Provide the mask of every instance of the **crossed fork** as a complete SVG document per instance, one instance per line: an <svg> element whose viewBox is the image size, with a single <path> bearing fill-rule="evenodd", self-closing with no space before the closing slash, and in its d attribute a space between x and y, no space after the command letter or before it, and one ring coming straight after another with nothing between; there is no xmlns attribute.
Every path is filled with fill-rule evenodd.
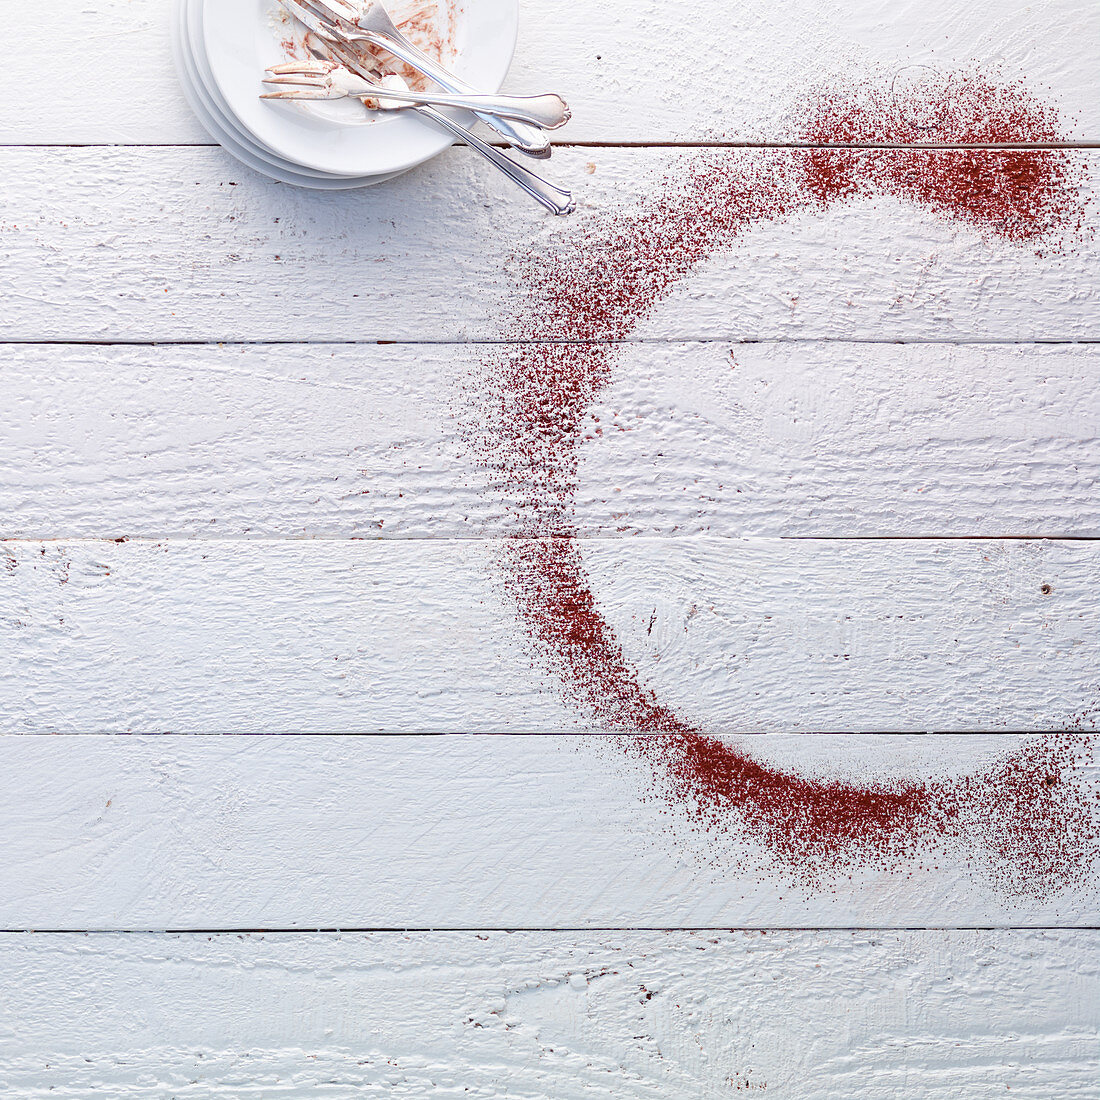
<svg viewBox="0 0 1100 1100"><path fill-rule="evenodd" d="M561 96L550 94L526 97L481 95L413 45L396 27L380 0L278 0L282 7L311 32L317 41L309 47L314 58L268 68L265 83L278 89L262 96L271 99L326 99L356 97L381 110L401 108L411 109L463 140L555 214L568 214L576 208L570 192L555 187L437 109L437 105L469 108L517 150L539 158L550 157L551 147L544 131L564 125L571 113ZM383 77L364 45L383 48L444 88L445 92L413 93L399 76Z"/></svg>
<svg viewBox="0 0 1100 1100"><path fill-rule="evenodd" d="M280 90L266 93L262 99L283 99L326 100L345 98L366 98L373 109L396 109L412 104L457 107L523 122L545 129L557 129L570 119L569 109L559 95L549 93L533 96L488 95L479 93L457 94L409 91L403 81L393 73L385 77L378 69L371 69L371 80L358 75L332 60L316 58L310 60L297 60L268 68L265 84L279 86Z"/></svg>

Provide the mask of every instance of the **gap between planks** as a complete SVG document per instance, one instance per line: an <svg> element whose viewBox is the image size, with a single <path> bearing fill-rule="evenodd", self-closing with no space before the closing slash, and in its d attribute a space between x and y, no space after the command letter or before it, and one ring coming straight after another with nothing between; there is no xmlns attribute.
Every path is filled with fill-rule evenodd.
<svg viewBox="0 0 1100 1100"><path fill-rule="evenodd" d="M422 729L414 732L367 730L349 732L334 729L310 732L267 731L225 732L198 731L194 733L171 730L149 734L136 734L124 731L68 735L73 736L97 736L111 738L142 736L161 738L213 739L280 738L337 739L393 738L528 737L562 736L577 737L639 737L637 732L598 730L569 731L563 734L548 734L544 731L485 730L463 731ZM823 731L804 730L787 733L740 731L727 734L732 737L772 737L776 736L844 738L851 737L1005 737L1034 737L1067 732L1092 732L1069 730L1064 727L1051 728L1007 729L993 727L984 729L934 729L916 732L911 730ZM29 730L15 734L0 732L0 736L17 736L22 739L39 738L55 738L57 734L48 730Z"/></svg>
<svg viewBox="0 0 1100 1100"><path fill-rule="evenodd" d="M1100 542L1100 536L1049 534L1040 535L1026 534L896 535L882 534L860 535L748 535L708 531L680 534L615 534L599 532L575 536L512 534L466 535L401 534L384 536L334 535L293 535L252 537L248 535L130 536L5 536L0 530L0 545L49 545L60 544L90 546L101 544L131 544L155 547L170 545L246 543L253 546L305 543L331 544L373 542L397 543L406 542L446 542L484 544L533 539L542 542L587 543L654 540L688 544L693 540L724 541L741 543L774 542L874 543L879 542L1079 542L1083 543Z"/></svg>
<svg viewBox="0 0 1100 1100"><path fill-rule="evenodd" d="M98 936L165 936L302 935L415 934L540 933L598 935L631 933L690 934L723 933L810 933L833 934L872 932L895 933L1002 932L1057 932L1100 933L1100 925L997 924L945 925L866 925L832 926L771 925L766 927L717 925L645 926L641 925L597 927L560 925L556 926L442 926L316 927L241 927L229 928L173 927L157 928L133 927L110 929L57 928L41 929L13 927L0 928L0 935L67 936L75 935Z"/></svg>
<svg viewBox="0 0 1100 1100"><path fill-rule="evenodd" d="M1100 142L1063 142L956 144L924 143L892 144L870 143L823 143L698 141L562 141L554 143L553 149L692 149L845 150L918 150L947 151L962 150L987 151L1100 149ZM218 142L141 143L137 142L37 142L33 143L0 143L0 149L128 149L219 148ZM503 142L487 142L496 148L506 150L512 147ZM467 142L457 141L447 148L467 148Z"/></svg>
<svg viewBox="0 0 1100 1100"><path fill-rule="evenodd" d="M399 346L459 347L587 344L614 346L657 346L675 344L727 344L735 346L778 344L786 345L841 344L953 347L996 346L1091 346L1100 343L1100 338L1058 339L964 338L928 338L782 337L740 338L704 335L687 337L677 336L632 337L627 339L606 341L472 338L468 339L364 339L332 338L306 339L246 339L232 340L176 339L154 340L135 338L8 339L0 336L0 346L5 347L212 347L316 347L327 346L350 347Z"/></svg>

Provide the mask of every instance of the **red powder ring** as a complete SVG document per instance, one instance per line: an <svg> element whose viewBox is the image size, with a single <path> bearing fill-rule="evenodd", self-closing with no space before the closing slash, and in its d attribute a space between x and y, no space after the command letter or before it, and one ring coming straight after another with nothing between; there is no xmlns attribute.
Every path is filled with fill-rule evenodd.
<svg viewBox="0 0 1100 1100"><path fill-rule="evenodd" d="M1091 749L1087 738L1065 734L1039 736L972 776L868 785L783 773L687 722L658 700L630 664L592 594L573 522L581 428L608 383L617 343L700 262L732 244L753 225L827 207L856 195L891 194L1014 243L1047 250L1061 249L1083 224L1085 165L1068 149L838 149L819 146L910 143L963 145L1053 142L1059 137L1057 114L1017 84L997 84L971 73L937 78L934 88L910 90L903 100L868 86L812 96L803 120L805 141L819 148L725 152L697 159L639 213L605 215L549 257L535 255L524 262L525 303L501 336L514 342L486 359L488 387L478 395L480 423L472 435L479 457L509 501L515 531L499 554L503 583L525 631L571 704L606 730L630 734L613 742L653 768L655 791L704 830L744 837L769 851L778 865L809 881L864 865L898 867L935 849L953 849L986 866L994 883L1009 892L1045 896L1086 878L1098 856L1095 805L1078 768Z"/></svg>

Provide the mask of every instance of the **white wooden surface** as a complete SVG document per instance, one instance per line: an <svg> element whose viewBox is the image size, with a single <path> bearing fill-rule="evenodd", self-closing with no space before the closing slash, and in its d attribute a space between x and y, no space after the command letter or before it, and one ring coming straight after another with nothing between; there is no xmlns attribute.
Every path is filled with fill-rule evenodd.
<svg viewBox="0 0 1100 1100"><path fill-rule="evenodd" d="M584 728L592 719L560 704L500 591L493 544L472 540L320 541L10 542L0 547L0 615L8 648L0 722L10 732L177 732L551 731ZM695 540L603 539L584 543L583 556L599 606L623 642L626 655L661 698L692 720L716 730L1033 730L1092 722L1100 696L1100 608L1095 597L1100 545L1091 541L887 540Z"/></svg>
<svg viewBox="0 0 1100 1100"><path fill-rule="evenodd" d="M0 270L0 327L6 340L104 341L499 340L509 305L517 296L515 252L558 248L566 227L515 201L510 184L487 174L473 152L460 148L392 183L354 193L307 193L259 178L218 150L199 148L34 148L0 148L7 262ZM1084 340L1093 337L1100 300L1100 237L1087 233L1065 257L1036 257L1034 248L993 239L906 202L878 196L755 226L736 249L710 261L635 330L644 339ZM553 159L554 176L575 189L583 207L568 223L577 235L605 208L640 197L691 151L651 149L566 149ZM1085 196L1094 195L1100 151L1081 152L1091 169ZM789 155L775 150L745 150L742 157L756 159Z"/></svg>
<svg viewBox="0 0 1100 1100"><path fill-rule="evenodd" d="M745 841L701 837L663 804L647 798L646 773L600 739L526 736L400 737L358 738L0 738L0 768L20 779L0 806L0 828L16 854L0 893L0 928L75 929L728 927L1091 926L1100 894L1095 883L1062 889L1040 898L992 889L973 852L943 855L932 869L915 858L892 870L845 868L812 888L767 870L767 855ZM860 777L936 774L976 772L1015 737L854 737L780 738L750 741L757 758L805 772L817 767Z"/></svg>
<svg viewBox="0 0 1100 1100"><path fill-rule="evenodd" d="M945 69L978 61L998 66L1008 78L1024 76L1039 89L1055 89L1073 139L1100 141L1100 110L1095 95L1100 59L1084 45L1100 38L1100 13L1090 0L982 0L965 6L946 0L793 0L780 6L764 0L716 0L702 10L690 0L587 4L565 15L556 3L524 1L519 50L506 87L520 93L543 89L562 90L574 109L574 122L558 136L563 142L788 141L796 136L787 114L801 91L817 82L856 71L879 72L887 81L917 65ZM56 0L47 24L34 5L9 5L8 34L21 47L10 52L0 76L0 143L28 144L209 142L178 93L168 49L166 0ZM28 109L29 90L52 81L95 89L95 95L64 97L36 96ZM651 90L660 77L683 92Z"/></svg>
<svg viewBox="0 0 1100 1100"><path fill-rule="evenodd" d="M575 522L585 536L696 534L779 536L1099 535L1100 350L1094 345L939 345L793 342L737 345L714 343L634 343L620 353L615 381L593 412L605 430L586 432ZM0 536L20 539L53 537L396 538L485 536L507 532L500 502L469 460L455 409L478 349L445 345L224 346L14 345L0 348L6 401L0 411L7 446L0 454Z"/></svg>
<svg viewBox="0 0 1100 1100"><path fill-rule="evenodd" d="M1034 1100L1083 1100L1095 1096L1094 1004L1100 996L1095 932L919 932L495 933L0 937L0 1038L0 1076L6 1096L75 1100L102 1094L125 1098L381 1096L545 1100L713 1100L743 1094L804 1100L846 1097L992 1100L1006 1095Z"/></svg>
<svg viewBox="0 0 1100 1100"><path fill-rule="evenodd" d="M185 108L168 61L166 0L57 1L45 21L39 5L11 5L0 92L0 378L0 824L0 1097L456 1096L691 1100L759 1091L789 1100L1096 1096L1098 875L1040 901L1001 894L961 858L809 888L698 835L647 797L646 776L584 736L591 719L563 705L518 625L491 566L506 504L488 494L458 432L463 386L516 294L516 253L562 246L611 206L630 207L698 142L797 143L797 107L810 89L853 77L883 85L967 66L1025 86L1057 107L1069 142L1100 142L1100 7L1088 0L693 2L580 5L525 0L512 89L560 88L577 114L548 170L577 191L582 208L567 227L529 210L461 148L398 181L359 194L307 195L261 180L213 147ZM1097 151L1084 151L1093 199L1083 235L1064 255L1041 257L892 198L862 199L754 229L733 252L708 262L637 328L594 415L616 427L583 445L576 518L596 600L646 682L681 713L732 735L771 730L752 750L787 769L814 767L856 778L969 772L1029 730L1094 729L1098 710L1098 310ZM255 932L269 928L421 928L411 933ZM655 76L679 82L684 95L647 95ZM172 738L167 732L322 736ZM666 932L683 927L757 927L761 932ZM967 736L897 736L933 728Z"/></svg>

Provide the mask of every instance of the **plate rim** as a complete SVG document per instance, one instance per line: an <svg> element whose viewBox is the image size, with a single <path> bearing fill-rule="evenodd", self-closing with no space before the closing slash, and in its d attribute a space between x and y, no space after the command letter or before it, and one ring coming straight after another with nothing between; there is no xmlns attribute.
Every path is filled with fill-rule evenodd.
<svg viewBox="0 0 1100 1100"><path fill-rule="evenodd" d="M195 0L175 0L172 9L171 39L173 59L184 96L199 122L223 149L245 167L278 183L318 191L335 191L362 188L394 177L388 175L368 177L312 176L296 172L289 164L285 167L267 159L238 132L234 133L216 109L217 105L203 96L203 90L210 96L210 91L192 70L195 60L187 24L187 5Z"/></svg>
<svg viewBox="0 0 1100 1100"><path fill-rule="evenodd" d="M413 150L381 160L378 140L365 150L354 146L354 133L380 135L383 126L331 128L328 132L346 147L336 152L324 138L324 123L312 135L296 134L279 123L279 115L256 97L255 106L239 94L239 84L233 87L232 73L243 64L218 36L218 27L228 19L248 19L241 6L257 7L270 0L194 0L202 5L203 31L207 64L224 103L253 140L290 162L338 176L370 176L404 172L433 158L454 143L454 136L434 127L407 113L382 124L388 132L381 147L408 145L394 140L397 127L402 129L413 144ZM471 7L478 7L495 28L503 28L505 48L494 55L496 67L489 80L482 82L487 93L499 90L511 66L518 38L518 0L468 0L462 5L469 20ZM461 122L469 117L465 111L447 109L447 113Z"/></svg>

